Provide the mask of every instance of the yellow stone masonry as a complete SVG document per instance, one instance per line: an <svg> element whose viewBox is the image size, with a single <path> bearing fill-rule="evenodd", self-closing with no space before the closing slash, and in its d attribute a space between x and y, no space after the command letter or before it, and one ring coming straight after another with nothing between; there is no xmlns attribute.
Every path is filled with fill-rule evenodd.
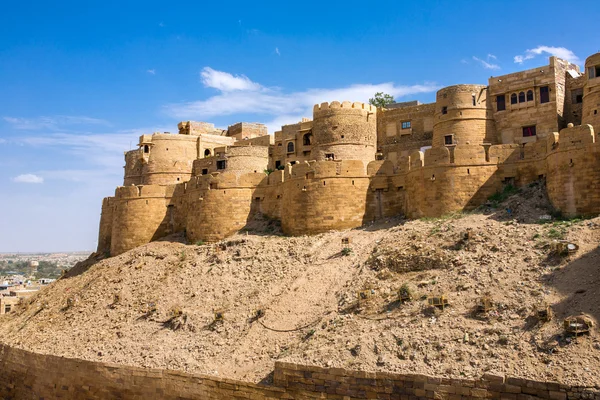
<svg viewBox="0 0 600 400"><path fill-rule="evenodd" d="M401 103L382 109L364 103L332 101L314 106L312 118L284 126L271 137L265 126L257 123L237 123L223 131L206 122L180 122L179 134L157 133L140 137L139 148L125 153L124 186L117 188L115 196L103 199L97 251L116 255L171 233L185 232L189 241L218 241L242 229L258 215L280 220L284 233L292 235L313 234L330 230L352 228L377 219L400 215L411 218L439 216L451 212L476 208L506 185L522 186L537 180L545 180L549 197L555 208L568 216L600 214L600 147L597 136L600 131L600 56L599 52L586 59L584 71L562 59L551 57L548 65L489 79L488 85L454 85L439 90L433 104Z"/></svg>

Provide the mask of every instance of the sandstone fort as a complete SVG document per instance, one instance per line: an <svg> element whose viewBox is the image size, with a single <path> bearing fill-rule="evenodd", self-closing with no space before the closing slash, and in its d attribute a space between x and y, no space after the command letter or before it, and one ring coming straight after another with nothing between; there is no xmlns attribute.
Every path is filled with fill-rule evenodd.
<svg viewBox="0 0 600 400"><path fill-rule="evenodd" d="M502 76L491 77L487 84L460 84L438 90L435 103L406 102L379 109L368 104L334 101L313 106L313 118L285 126L271 137L263 124L241 122L222 130L203 122L180 122L178 134L158 133L141 136L138 149L125 153L124 185L117 188L115 196L103 199L98 251L116 255L174 232L185 232L189 241L217 241L243 229L257 214L279 220L285 233L291 235L314 234L330 230L353 228L374 220L399 215L410 218L433 217L456 211L474 209L507 185L523 186L538 180L545 180L548 195L555 209L568 216L600 214L600 147L596 132L600 132L600 52L587 58L583 72L578 66L556 57L550 57L548 65Z"/></svg>

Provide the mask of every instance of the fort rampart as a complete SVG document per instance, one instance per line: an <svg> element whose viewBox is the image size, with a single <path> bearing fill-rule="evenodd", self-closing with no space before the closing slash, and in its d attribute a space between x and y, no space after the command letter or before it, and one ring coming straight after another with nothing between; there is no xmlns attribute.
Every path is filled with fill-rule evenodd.
<svg viewBox="0 0 600 400"><path fill-rule="evenodd" d="M433 399L441 400L494 399L521 400L544 399L551 400L600 399L600 391L594 387L570 386L555 382L546 382L507 377L501 375L485 374L481 379L461 379L439 378L422 375L356 371L339 368L323 368L279 362L275 364L272 384L258 384L204 375L195 375L171 370L149 369L88 361L34 353L0 344L0 397L6 399L37 399L46 398L79 399L174 399L333 399L337 400L356 399L419 400Z"/></svg>
<svg viewBox="0 0 600 400"><path fill-rule="evenodd" d="M555 208L567 216L600 214L600 150L598 146L600 90L600 52L586 59L584 75L575 64L551 56L549 65L489 79L488 85L454 85L439 90L433 104L405 103L389 109L378 109L370 104L334 101L313 106L313 119L282 127L272 140L263 124L238 123L222 131L210 124L193 122L179 123L180 135L159 134L140 137L139 149L125 153L124 186L117 189L115 197L105 199L102 206L98 250L115 255L173 232L185 232L189 241L217 241L245 228L258 214L280 220L284 234L294 235L314 234L330 230L354 228L374 220L400 215L411 218L436 217L452 212L475 209L507 185L521 186L540 180L545 181L550 200Z"/></svg>

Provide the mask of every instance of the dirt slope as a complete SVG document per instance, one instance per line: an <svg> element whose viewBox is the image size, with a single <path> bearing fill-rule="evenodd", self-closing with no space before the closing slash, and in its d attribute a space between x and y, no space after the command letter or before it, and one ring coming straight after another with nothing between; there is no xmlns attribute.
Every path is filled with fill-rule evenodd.
<svg viewBox="0 0 600 400"><path fill-rule="evenodd" d="M355 230L294 238L258 233L240 234L218 244L194 245L165 241L148 244L124 254L77 269L77 274L61 279L0 321L0 335L6 343L43 353L151 367L170 368L255 381L267 379L276 360L361 369L424 373L437 376L474 377L491 370L517 376L574 383L594 384L600 382L600 346L597 331L574 339L562 335L562 317L583 312L600 319L600 219L538 223L550 211L541 187L530 187L495 208L437 219L409 221L393 220ZM563 256L553 255L551 241L561 236L581 246L575 254ZM551 303L556 317L543 325L531 317L535 304ZM433 294L446 294L451 305L442 312L430 309L423 297ZM492 298L495 309L484 315L472 314L477 299L486 294ZM399 304L397 292L406 283L414 296L413 302ZM224 321L215 321L215 311L222 311ZM350 246L340 244L345 236L351 239ZM365 298L357 305L360 290Z"/></svg>

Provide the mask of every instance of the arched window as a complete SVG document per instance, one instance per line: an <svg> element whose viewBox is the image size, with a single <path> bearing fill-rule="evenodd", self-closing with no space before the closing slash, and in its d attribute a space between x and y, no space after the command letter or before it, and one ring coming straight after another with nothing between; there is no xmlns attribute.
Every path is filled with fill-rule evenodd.
<svg viewBox="0 0 600 400"><path fill-rule="evenodd" d="M527 93L527 102L532 101L533 101L533 92L532 90L528 90Z"/></svg>
<svg viewBox="0 0 600 400"><path fill-rule="evenodd" d="M210 149L206 149L204 152L204 156L206 157L210 157L211 155L211 151Z"/></svg>
<svg viewBox="0 0 600 400"><path fill-rule="evenodd" d="M521 103L525 102L525 94L524 92L520 92L519 95L519 103Z"/></svg>
<svg viewBox="0 0 600 400"><path fill-rule="evenodd" d="M287 147L287 152L290 153L294 153L294 143L292 142L288 142Z"/></svg>
<svg viewBox="0 0 600 400"><path fill-rule="evenodd" d="M144 145L144 153L149 153L149 147L148 145Z"/></svg>
<svg viewBox="0 0 600 400"><path fill-rule="evenodd" d="M514 92L512 95L511 93L511 104L517 104L517 96Z"/></svg>
<svg viewBox="0 0 600 400"><path fill-rule="evenodd" d="M303 145L306 146L310 146L311 144L312 138L312 134L310 133L308 133L303 136Z"/></svg>

